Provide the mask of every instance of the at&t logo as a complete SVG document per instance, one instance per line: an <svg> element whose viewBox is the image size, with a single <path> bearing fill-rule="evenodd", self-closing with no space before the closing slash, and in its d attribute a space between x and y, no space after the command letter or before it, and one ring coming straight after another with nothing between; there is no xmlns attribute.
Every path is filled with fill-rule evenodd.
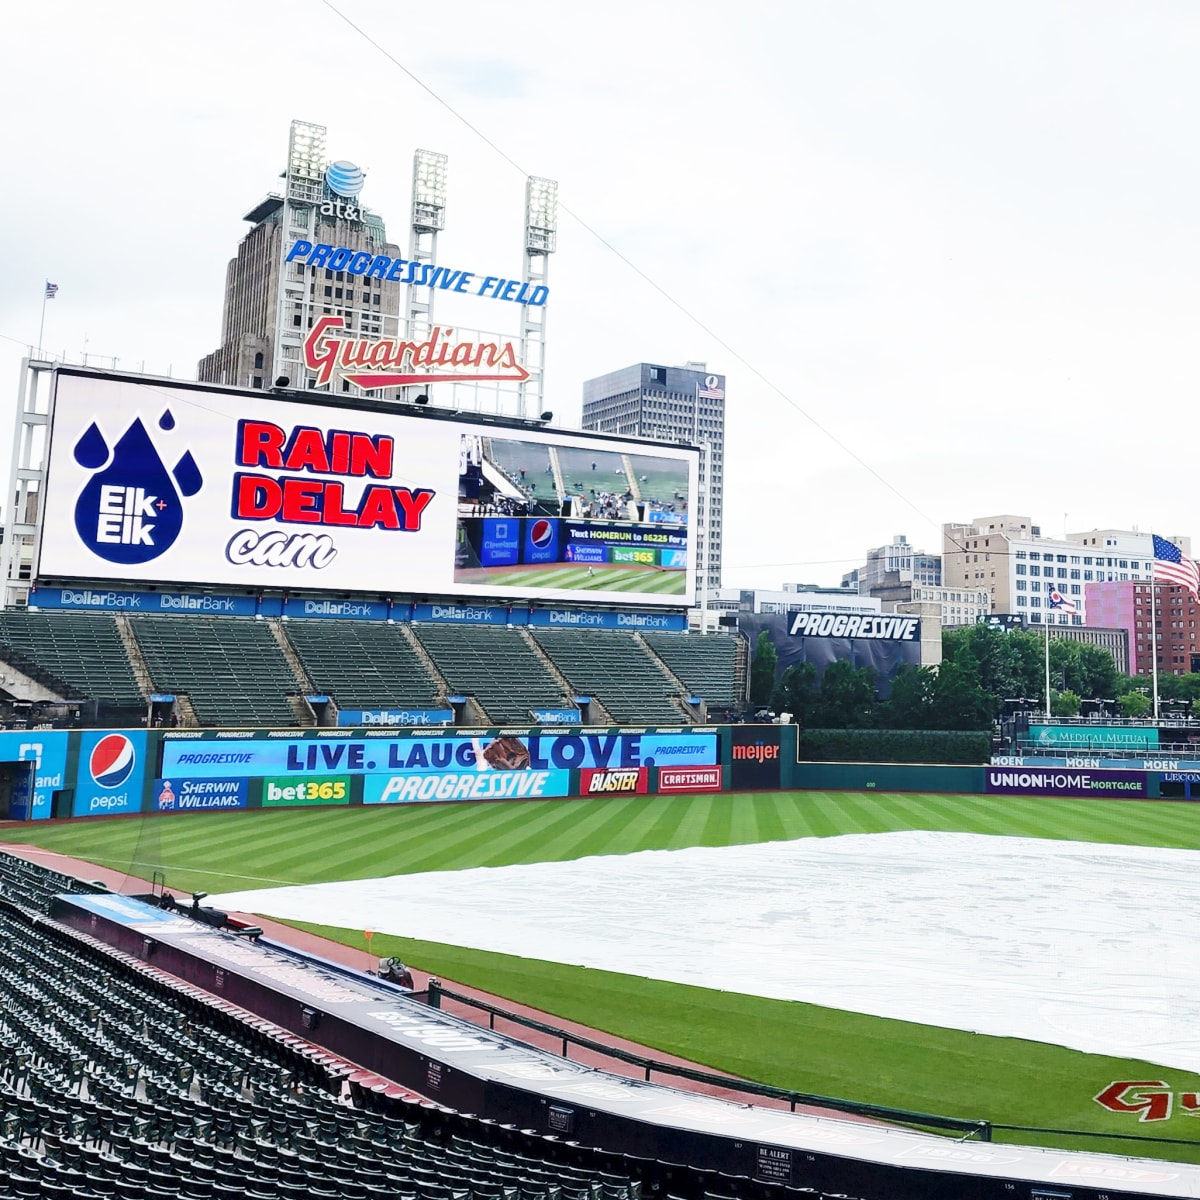
<svg viewBox="0 0 1200 1200"><path fill-rule="evenodd" d="M195 495L203 485L202 475L190 451L185 451L172 468L167 469L139 416L133 421L111 449L97 422L93 422L74 445L74 458L80 467L96 472L85 486L76 503L74 516L76 531L87 548L105 561L125 565L147 563L164 553L177 539L183 527L183 498ZM175 417L166 409L158 421L159 429L168 433L175 428Z"/></svg>

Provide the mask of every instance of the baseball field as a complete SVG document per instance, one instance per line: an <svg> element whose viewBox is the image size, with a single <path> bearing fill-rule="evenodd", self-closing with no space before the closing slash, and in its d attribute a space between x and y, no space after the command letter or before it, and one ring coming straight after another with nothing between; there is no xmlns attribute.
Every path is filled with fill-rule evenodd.
<svg viewBox="0 0 1200 1200"><path fill-rule="evenodd" d="M574 860L592 856L918 830L1194 850L1200 846L1197 810L1189 804L1011 799L919 794L793 792L685 797L638 796L590 801L303 809L123 818L7 828L3 839L33 843L143 878L161 870L176 891L234 892L267 887ZM797 1090L997 1123L998 1139L1200 1161L1200 1120L1185 1098L1200 1091L1200 1075L1147 1062L1085 1053L1044 1042L993 1036L740 993L737 977L714 979L712 987L696 987L378 933L370 948L432 972L740 1076ZM1108 1112L1093 1100L1103 1089L1118 1080L1159 1082L1176 1097L1169 1119L1145 1124L1133 1114ZM365 910L357 929L304 926L362 949L373 915ZM1103 1134L1137 1134L1157 1141L1107 1140Z"/></svg>

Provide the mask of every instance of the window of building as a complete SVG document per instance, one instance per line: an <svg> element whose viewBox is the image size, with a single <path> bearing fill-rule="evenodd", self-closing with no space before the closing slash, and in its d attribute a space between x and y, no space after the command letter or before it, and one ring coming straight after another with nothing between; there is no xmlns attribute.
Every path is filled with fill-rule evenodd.
<svg viewBox="0 0 1200 1200"><path fill-rule="evenodd" d="M1018 595L1016 598L1016 603L1018 607L1026 607L1028 598L1023 595Z"/></svg>
<svg viewBox="0 0 1200 1200"><path fill-rule="evenodd" d="M323 291L325 297L332 297L332 285L328 285L324 287Z"/></svg>
<svg viewBox="0 0 1200 1200"><path fill-rule="evenodd" d="M1040 552L1034 551L1029 552L1029 557L1031 561L1040 561Z"/></svg>
<svg viewBox="0 0 1200 1200"><path fill-rule="evenodd" d="M1027 571L1027 566L1023 563L1018 563L1015 567L1016 575L1024 575Z"/></svg>
<svg viewBox="0 0 1200 1200"><path fill-rule="evenodd" d="M1029 574L1032 576L1040 576L1041 570L1040 566L1031 565L1029 568Z"/></svg>
<svg viewBox="0 0 1200 1200"><path fill-rule="evenodd" d="M1027 556L1027 552L1024 550L1017 550L1014 556L1018 559L1025 559Z"/></svg>
<svg viewBox="0 0 1200 1200"><path fill-rule="evenodd" d="M1066 579L1068 573L1066 568L1061 568L1057 568L1057 577L1061 579Z"/></svg>
<svg viewBox="0 0 1200 1200"><path fill-rule="evenodd" d="M1089 566L1093 564L1093 560L1091 556L1084 556L1083 560L1084 566Z"/></svg>
<svg viewBox="0 0 1200 1200"><path fill-rule="evenodd" d="M1077 614L1073 614L1071 617L1071 621L1072 625L1083 625L1083 619L1081 615Z"/></svg>
<svg viewBox="0 0 1200 1200"><path fill-rule="evenodd" d="M1081 589L1080 585L1076 584L1072 584L1070 589L1072 595L1081 595Z"/></svg>
<svg viewBox="0 0 1200 1200"><path fill-rule="evenodd" d="M298 328L302 326L302 318L301 314L297 313L293 315L293 326Z"/></svg>
<svg viewBox="0 0 1200 1200"><path fill-rule="evenodd" d="M1085 569L1083 573L1083 577L1085 581L1093 581L1094 573L1093 571Z"/></svg>
<svg viewBox="0 0 1200 1200"><path fill-rule="evenodd" d="M1080 571L1078 568L1070 570L1070 578L1077 580L1081 578Z"/></svg>
<svg viewBox="0 0 1200 1200"><path fill-rule="evenodd" d="M1064 554L1057 554L1057 563L1067 563L1067 556Z"/></svg>
<svg viewBox="0 0 1200 1200"><path fill-rule="evenodd" d="M343 288L339 287L335 289L334 294L334 298L339 299L343 298Z"/></svg>
<svg viewBox="0 0 1200 1200"><path fill-rule="evenodd" d="M1016 591L1026 591L1028 586L1026 579L1018 579L1016 582Z"/></svg>
<svg viewBox="0 0 1200 1200"><path fill-rule="evenodd" d="M1070 563L1077 565L1080 563L1080 556L1076 555L1072 555L1070 558Z"/></svg>
<svg viewBox="0 0 1200 1200"><path fill-rule="evenodd" d="M1129 564L1128 560L1122 559L1118 563L1118 567L1128 569Z"/></svg>
<svg viewBox="0 0 1200 1200"><path fill-rule="evenodd" d="M264 362L264 356L262 352L257 352L254 359L254 369L262 369Z"/></svg>
<svg viewBox="0 0 1200 1200"><path fill-rule="evenodd" d="M261 376L254 376L252 380L252 387L257 388L262 388L263 384L263 380Z"/></svg>
<svg viewBox="0 0 1200 1200"><path fill-rule="evenodd" d="M1035 595L1030 598L1030 607L1035 608L1041 608L1041 598Z"/></svg>

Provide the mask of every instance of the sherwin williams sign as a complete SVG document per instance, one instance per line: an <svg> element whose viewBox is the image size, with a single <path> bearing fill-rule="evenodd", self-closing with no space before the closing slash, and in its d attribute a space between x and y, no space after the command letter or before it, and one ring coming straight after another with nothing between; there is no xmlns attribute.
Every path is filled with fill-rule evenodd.
<svg viewBox="0 0 1200 1200"><path fill-rule="evenodd" d="M1135 798L1147 796L1147 778L1144 772L1125 771L1015 770L988 768L986 789L989 794L1026 796L1046 796Z"/></svg>
<svg viewBox="0 0 1200 1200"><path fill-rule="evenodd" d="M186 779L179 780L161 779L155 780L153 787L153 809L159 812L203 811L221 811L247 808L251 781L243 778L233 779L206 780Z"/></svg>
<svg viewBox="0 0 1200 1200"><path fill-rule="evenodd" d="M1093 749L1097 750L1119 748L1142 750L1158 748L1159 742L1159 733L1156 727L1139 727L1030 725L1029 738L1037 746L1044 747Z"/></svg>

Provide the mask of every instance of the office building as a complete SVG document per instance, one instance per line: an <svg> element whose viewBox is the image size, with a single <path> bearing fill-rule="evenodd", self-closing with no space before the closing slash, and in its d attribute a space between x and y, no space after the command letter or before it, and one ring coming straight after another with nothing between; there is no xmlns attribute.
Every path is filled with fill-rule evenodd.
<svg viewBox="0 0 1200 1200"><path fill-rule="evenodd" d="M1090 582L1086 587L1089 622L1123 630L1128 640L1128 674L1148 676L1153 673L1153 656L1157 647L1159 673L1180 675L1200 669L1200 646L1197 641L1200 606L1185 588L1175 584L1125 581Z"/></svg>
<svg viewBox="0 0 1200 1200"><path fill-rule="evenodd" d="M906 602L914 599L912 592L914 585L939 586L941 582L941 556L916 550L908 541L905 534L894 535L891 544L868 550L865 565L844 575L841 582L844 587L888 601Z"/></svg>
<svg viewBox="0 0 1200 1200"><path fill-rule="evenodd" d="M1152 577L1153 549L1152 535L1134 530L1091 530L1057 539L1045 537L1028 516L1005 514L974 519L971 523L943 524L942 585L988 592L992 614L1015 614L1028 624L1087 625L1088 621L1086 585L1097 582L1148 582ZM1075 614L1049 611L1048 596L1051 587L1077 606ZM1190 550L1189 539L1171 538L1187 554Z"/></svg>
<svg viewBox="0 0 1200 1200"><path fill-rule="evenodd" d="M708 502L692 506L701 518L696 524L698 577L706 568L708 589L721 587L725 397L725 376L710 373L704 363L690 362L679 368L640 363L584 382L582 427L586 430L637 437L686 442L703 448L699 485Z"/></svg>
<svg viewBox="0 0 1200 1200"><path fill-rule="evenodd" d="M315 388L315 372L305 367L302 345L319 316L342 317L343 329L350 335L398 337L403 285L397 281L345 270L353 259L345 253L329 256L329 266L306 265L301 255L287 263L288 251L299 242L394 260L403 256L400 248L388 242L383 220L357 202L364 180L363 171L349 163L326 161L324 127L292 122L284 194L269 194L244 216L251 226L227 267L220 346L198 363L198 379L203 382L251 388L270 388L279 376L288 377L290 389ZM343 393L393 399L398 389L362 391L347 380L336 378L327 386Z"/></svg>

